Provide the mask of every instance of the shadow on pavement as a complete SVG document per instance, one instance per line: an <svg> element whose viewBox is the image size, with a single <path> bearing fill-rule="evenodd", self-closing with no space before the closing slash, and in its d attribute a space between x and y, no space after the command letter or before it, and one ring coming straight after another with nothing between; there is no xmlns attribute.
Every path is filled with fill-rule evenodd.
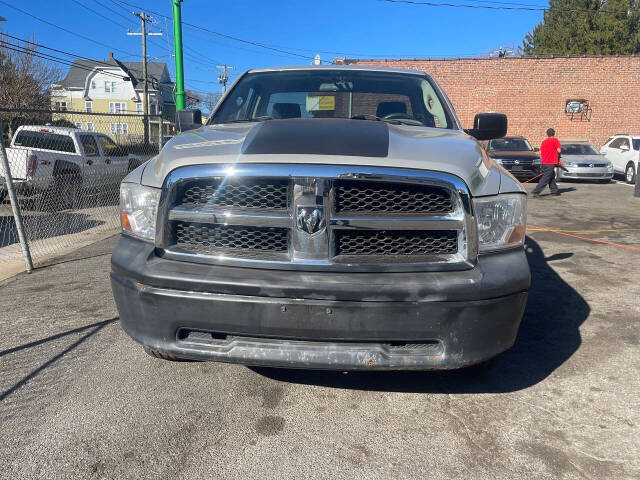
<svg viewBox="0 0 640 480"><path fill-rule="evenodd" d="M98 322L47 337L43 339L0 351L0 357L23 350L34 347L65 336L89 330L89 331L62 351L48 360L25 376L13 385L4 391L0 393L0 402L10 395L16 390L25 384L65 355L70 352L92 336L96 334L106 326L117 321L118 318L111 319Z"/></svg>
<svg viewBox="0 0 640 480"><path fill-rule="evenodd" d="M50 238L69 234L78 233L104 224L106 222L89 218L89 214L81 213L57 212L40 215L23 215L23 222L25 231L29 241ZM10 209L7 215L0 215L0 248L19 242L14 219Z"/></svg>
<svg viewBox="0 0 640 480"><path fill-rule="evenodd" d="M532 386L543 380L573 355L581 345L580 326L588 317L590 308L587 302L549 266L548 262L568 258L572 253L560 253L546 259L538 243L527 236L526 249L532 275L532 283L525 312L517 339L513 347L498 357L489 369L474 368L446 371L351 372L346 375L340 372L266 368L251 367L256 372L268 378L286 382L362 390L428 393L498 393L515 391Z"/></svg>

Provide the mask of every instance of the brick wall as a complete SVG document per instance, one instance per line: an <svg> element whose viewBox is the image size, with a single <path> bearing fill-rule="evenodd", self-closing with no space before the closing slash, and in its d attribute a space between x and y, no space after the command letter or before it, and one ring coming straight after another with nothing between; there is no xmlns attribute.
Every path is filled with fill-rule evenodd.
<svg viewBox="0 0 640 480"><path fill-rule="evenodd" d="M640 135L640 56L590 56L580 57L421 60L336 60L337 63L399 67L426 71L434 77L448 94L464 127L471 128L475 112L501 112L507 114L509 121L509 135L524 135L536 146L545 138L545 132L548 127L555 128L560 138L586 138L599 148L611 134L631 132ZM580 121L578 115L572 120L564 113L567 99L587 99L592 110L590 120Z"/></svg>

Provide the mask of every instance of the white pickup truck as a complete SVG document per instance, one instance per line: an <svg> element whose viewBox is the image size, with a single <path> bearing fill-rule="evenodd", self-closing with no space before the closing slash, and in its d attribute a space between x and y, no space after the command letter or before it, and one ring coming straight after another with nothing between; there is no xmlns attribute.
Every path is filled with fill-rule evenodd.
<svg viewBox="0 0 640 480"><path fill-rule="evenodd" d="M6 151L13 181L17 192L24 195L42 194L45 201L43 205L60 210L74 207L82 193L115 188L128 173L143 162L140 158L127 152L110 138L104 134L64 127L42 126L21 126L17 130L9 147ZM0 202L6 194L5 175L4 169L0 165Z"/></svg>

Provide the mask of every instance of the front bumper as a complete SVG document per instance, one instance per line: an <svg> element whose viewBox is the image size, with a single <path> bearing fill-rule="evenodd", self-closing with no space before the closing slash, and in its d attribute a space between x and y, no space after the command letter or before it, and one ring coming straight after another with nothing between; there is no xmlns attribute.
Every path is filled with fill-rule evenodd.
<svg viewBox="0 0 640 480"><path fill-rule="evenodd" d="M178 357L268 366L351 370L358 369L441 369L456 368L484 361L509 348L515 340L525 305L530 278L527 261L522 250L480 257L477 267L467 271L369 274L273 271L205 265L161 259L155 255L153 246L122 236L113 254L111 282L123 329L135 340L152 348Z"/></svg>
<svg viewBox="0 0 640 480"><path fill-rule="evenodd" d="M614 174L613 169L608 169L605 167L579 167L565 166L566 170L560 168L556 169L556 175L558 179L571 179L594 180L604 180L611 179Z"/></svg>
<svg viewBox="0 0 640 480"><path fill-rule="evenodd" d="M539 164L533 165L515 166L511 164L509 165L502 165L506 170L519 180L527 180L532 178L541 173L541 168Z"/></svg>

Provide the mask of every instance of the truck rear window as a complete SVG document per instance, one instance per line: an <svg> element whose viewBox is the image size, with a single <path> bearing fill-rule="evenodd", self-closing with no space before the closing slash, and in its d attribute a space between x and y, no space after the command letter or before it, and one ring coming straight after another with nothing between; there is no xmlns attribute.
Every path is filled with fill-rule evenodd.
<svg viewBox="0 0 640 480"><path fill-rule="evenodd" d="M24 130L18 133L14 141L14 146L41 149L52 150L69 153L75 153L76 151L73 140L70 136L52 133Z"/></svg>

